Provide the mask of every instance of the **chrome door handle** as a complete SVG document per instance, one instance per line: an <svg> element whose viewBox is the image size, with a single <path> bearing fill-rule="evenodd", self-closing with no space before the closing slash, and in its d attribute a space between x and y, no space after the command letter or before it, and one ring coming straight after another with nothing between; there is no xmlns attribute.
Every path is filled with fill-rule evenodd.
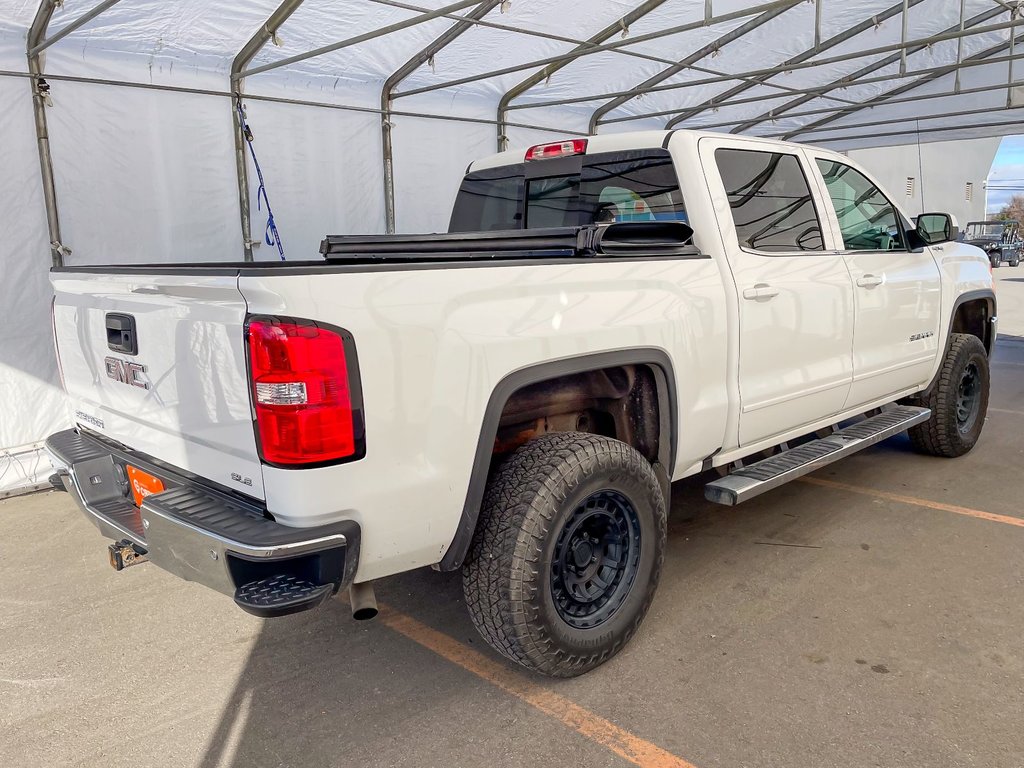
<svg viewBox="0 0 1024 768"><path fill-rule="evenodd" d="M758 283L752 287L744 289L742 293L743 298L751 300L771 298L779 294L780 290L765 283Z"/></svg>
<svg viewBox="0 0 1024 768"><path fill-rule="evenodd" d="M870 274L866 274L859 278L858 278L856 282L859 287L871 288L880 285L884 282L885 278Z"/></svg>

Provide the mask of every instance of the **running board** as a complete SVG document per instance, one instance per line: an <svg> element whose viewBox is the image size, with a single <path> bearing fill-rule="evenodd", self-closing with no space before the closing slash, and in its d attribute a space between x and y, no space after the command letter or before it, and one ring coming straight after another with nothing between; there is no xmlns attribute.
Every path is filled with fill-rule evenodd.
<svg viewBox="0 0 1024 768"><path fill-rule="evenodd" d="M839 430L827 437L812 441L737 470L705 486L705 497L712 502L732 506L748 500L765 492L904 431L929 419L932 412L927 408L899 406Z"/></svg>

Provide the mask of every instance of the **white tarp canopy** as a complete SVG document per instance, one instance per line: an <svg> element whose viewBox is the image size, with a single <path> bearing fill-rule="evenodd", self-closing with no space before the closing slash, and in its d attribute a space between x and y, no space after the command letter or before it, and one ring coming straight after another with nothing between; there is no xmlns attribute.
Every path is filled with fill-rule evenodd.
<svg viewBox="0 0 1024 768"><path fill-rule="evenodd" d="M819 143L840 149L1016 133L1024 110L1024 65L1014 37L1023 36L1020 0L503 0L252 0L243 4L205 0L0 0L0 209L3 213L0 367L0 492L46 479L37 450L40 439L67 424L50 337L47 271L53 257L67 264L204 261L277 258L276 250L264 244L245 249L242 220L251 206L251 238L260 242L266 213L258 210L251 162L238 169L234 93L241 91L287 257L313 258L325 233L443 230L460 177L469 161L506 145L525 145L569 134L674 127L715 129Z"/></svg>

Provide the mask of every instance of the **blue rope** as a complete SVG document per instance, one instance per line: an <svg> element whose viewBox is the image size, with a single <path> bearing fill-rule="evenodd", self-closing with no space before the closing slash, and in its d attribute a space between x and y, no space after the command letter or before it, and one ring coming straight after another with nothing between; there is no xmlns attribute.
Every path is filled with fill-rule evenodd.
<svg viewBox="0 0 1024 768"><path fill-rule="evenodd" d="M276 246L281 260L285 260L284 250L276 224L267 193L262 172L253 145L253 134L246 120L244 109L240 97L236 97L236 106L243 135L248 145L249 151L252 158L259 182L257 193L257 204L258 210L262 210L262 205L266 205L268 218L264 235L264 239L267 245Z"/></svg>

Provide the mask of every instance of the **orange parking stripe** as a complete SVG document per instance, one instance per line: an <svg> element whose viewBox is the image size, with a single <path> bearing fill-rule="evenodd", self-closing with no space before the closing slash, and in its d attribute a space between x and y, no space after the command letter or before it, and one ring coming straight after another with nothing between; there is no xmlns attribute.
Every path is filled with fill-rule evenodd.
<svg viewBox="0 0 1024 768"><path fill-rule="evenodd" d="M692 764L625 730L554 692L536 683L524 679L520 673L482 654L406 615L381 606L380 621L390 628L440 656L501 689L641 768L695 768Z"/></svg>
<svg viewBox="0 0 1024 768"><path fill-rule="evenodd" d="M1004 413L1009 414L1020 415L1024 416L1024 411L989 407L987 411L991 412Z"/></svg>
<svg viewBox="0 0 1024 768"><path fill-rule="evenodd" d="M863 487L812 477L799 478L800 482L866 495L901 503L919 506L936 510L944 511L1024 528L1024 519L992 513L965 507L954 505Z"/></svg>

